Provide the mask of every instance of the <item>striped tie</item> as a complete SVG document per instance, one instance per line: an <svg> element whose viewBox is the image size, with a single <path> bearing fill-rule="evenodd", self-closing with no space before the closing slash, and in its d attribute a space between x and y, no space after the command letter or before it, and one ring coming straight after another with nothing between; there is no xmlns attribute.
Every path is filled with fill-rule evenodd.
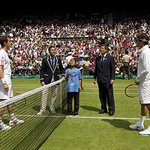
<svg viewBox="0 0 150 150"><path fill-rule="evenodd" d="M54 57L52 57L52 67L54 70Z"/></svg>

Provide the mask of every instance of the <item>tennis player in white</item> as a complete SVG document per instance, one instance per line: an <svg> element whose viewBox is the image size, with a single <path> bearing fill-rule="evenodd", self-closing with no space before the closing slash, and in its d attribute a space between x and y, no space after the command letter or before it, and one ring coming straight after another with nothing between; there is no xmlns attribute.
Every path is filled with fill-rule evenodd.
<svg viewBox="0 0 150 150"><path fill-rule="evenodd" d="M8 56L7 51L9 48L10 47L9 38L8 38L5 36L0 36L0 42L2 49L0 51L0 101L3 101L8 99L12 97L13 97L12 83L11 80L11 71L10 60ZM11 125L17 124L21 124L25 122L22 120L17 119L13 111L14 104L11 104L7 106L7 109L9 113L10 118L9 123L9 125L4 124L3 120L2 122L4 109L2 106L0 109L0 130L6 130L11 129Z"/></svg>
<svg viewBox="0 0 150 150"><path fill-rule="evenodd" d="M136 41L138 47L140 48L139 53L138 69L137 73L137 77L135 81L139 88L139 99L141 107L141 117L139 121L135 124L128 126L132 129L139 130L140 132L138 133L141 135L146 136L150 135L150 125L145 131L144 129L144 122L148 111L150 116L150 49L148 45L149 39L149 37L145 34L141 34L137 36ZM144 131L140 131L142 130L144 130Z"/></svg>

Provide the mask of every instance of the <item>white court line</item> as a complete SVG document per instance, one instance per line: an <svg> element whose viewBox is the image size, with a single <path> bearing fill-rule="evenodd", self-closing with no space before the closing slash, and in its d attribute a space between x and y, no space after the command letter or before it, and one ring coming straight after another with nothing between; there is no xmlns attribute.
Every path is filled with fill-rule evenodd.
<svg viewBox="0 0 150 150"><path fill-rule="evenodd" d="M91 116L82 116L76 115L78 116L66 116L66 118L72 118L77 119L75 118L80 119L103 119L118 120L138 120L141 118L130 118L126 117L128 118L124 117L115 117L109 116L111 117L105 117ZM65 117L61 115L48 115L50 116L46 115L40 115L42 116L38 115L17 115L17 116L32 117L36 117L36 118L40 117L44 118L42 117L52 117L50 118L55 117ZM145 120L150 120L150 118L146 118Z"/></svg>
<svg viewBox="0 0 150 150"><path fill-rule="evenodd" d="M120 120L138 120L141 118L130 118L120 117L122 118L118 117L111 117L113 116L107 117L103 117L89 116L81 116L77 115L79 116L66 116L66 118L77 118L90 119L106 119L115 120L113 119ZM150 118L146 118L145 120L150 120Z"/></svg>

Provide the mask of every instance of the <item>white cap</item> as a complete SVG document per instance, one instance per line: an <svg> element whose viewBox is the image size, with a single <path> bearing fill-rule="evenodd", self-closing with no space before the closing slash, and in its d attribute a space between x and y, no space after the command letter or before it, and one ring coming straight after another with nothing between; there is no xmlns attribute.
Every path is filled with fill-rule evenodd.
<svg viewBox="0 0 150 150"><path fill-rule="evenodd" d="M74 58L74 57L70 55L66 57L67 62L69 63L72 58Z"/></svg>

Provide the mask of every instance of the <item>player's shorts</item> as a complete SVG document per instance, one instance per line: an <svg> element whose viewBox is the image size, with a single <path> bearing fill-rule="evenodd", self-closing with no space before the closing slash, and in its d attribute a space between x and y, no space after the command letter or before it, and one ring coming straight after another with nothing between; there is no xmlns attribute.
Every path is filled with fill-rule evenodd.
<svg viewBox="0 0 150 150"><path fill-rule="evenodd" d="M145 82L141 81L139 85L139 99L141 104L150 104L150 81Z"/></svg>
<svg viewBox="0 0 150 150"><path fill-rule="evenodd" d="M8 98L13 97L13 91L12 86L11 77L7 75L4 76L4 77L9 87L8 91L7 89L6 91L3 87L3 84L1 80L0 81L0 99L10 99Z"/></svg>

